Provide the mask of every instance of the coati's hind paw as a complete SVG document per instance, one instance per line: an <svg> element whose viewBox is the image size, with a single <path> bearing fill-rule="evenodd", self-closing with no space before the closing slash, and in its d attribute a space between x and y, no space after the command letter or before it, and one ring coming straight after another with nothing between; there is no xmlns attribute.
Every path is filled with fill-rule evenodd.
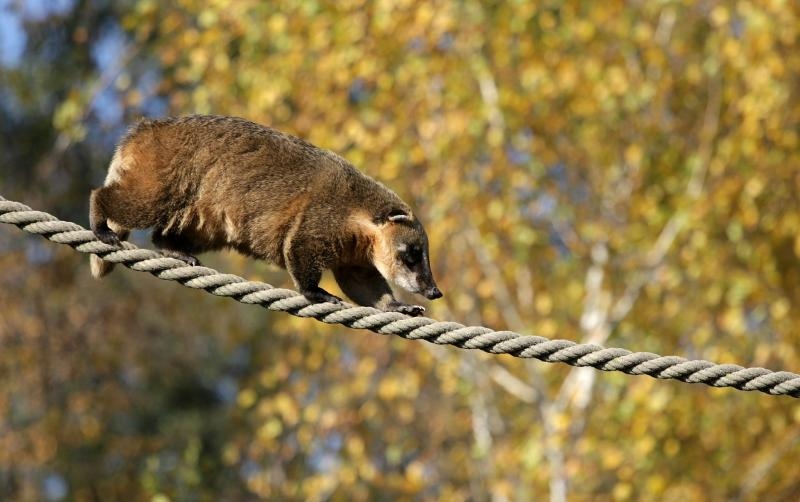
<svg viewBox="0 0 800 502"><path fill-rule="evenodd" d="M102 242L109 245L116 246L121 246L121 241L119 235L109 228L99 228L94 230L95 236Z"/></svg>
<svg viewBox="0 0 800 502"><path fill-rule="evenodd" d="M177 259L186 263L191 266L198 266L202 263L195 257L186 253L178 251L170 250L161 250L162 256Z"/></svg>
<svg viewBox="0 0 800 502"><path fill-rule="evenodd" d="M308 300L313 303L324 303L328 302L337 304L342 302L341 298L338 297L329 293L321 288L317 287L312 289L301 289L300 293Z"/></svg>
<svg viewBox="0 0 800 502"><path fill-rule="evenodd" d="M414 317L422 315L425 311L425 307L418 305L414 305L397 302L389 305L387 309L389 311L393 311L405 314Z"/></svg>

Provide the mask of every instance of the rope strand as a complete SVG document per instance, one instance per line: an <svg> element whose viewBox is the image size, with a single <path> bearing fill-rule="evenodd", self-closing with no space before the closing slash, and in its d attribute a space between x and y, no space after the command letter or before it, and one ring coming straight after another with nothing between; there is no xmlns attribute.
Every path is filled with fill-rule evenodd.
<svg viewBox="0 0 800 502"><path fill-rule="evenodd" d="M286 312L297 317L310 317L329 324L339 324L352 328L370 330L379 334L394 335L411 340L420 340L467 349L477 349L494 354L506 354L521 358L533 358L548 362L558 362L580 367L588 366L605 371L618 371L632 375L646 375L656 378L703 384L798 398L800 394L800 375L783 371L774 372L763 368L747 368L732 364L717 364L703 360L689 360L676 356L665 356L644 352L633 352L620 348L607 348L592 344L581 344L566 340L552 340L537 336L527 336L511 331L495 331L485 327L464 325L453 322L442 322L424 317L410 317L404 314L348 304L311 303L296 291L278 288L262 282L248 281L236 275L222 273L207 267L190 265L152 250L141 249L126 241L118 247L100 242L92 232L75 223L62 221L54 216L0 196L0 223L12 224L29 233L36 234L56 243L69 245L80 252L94 254L109 262L118 263L137 271L150 273L161 279L175 281L187 287L204 290L214 295L232 298L243 303L260 305L270 310Z"/></svg>

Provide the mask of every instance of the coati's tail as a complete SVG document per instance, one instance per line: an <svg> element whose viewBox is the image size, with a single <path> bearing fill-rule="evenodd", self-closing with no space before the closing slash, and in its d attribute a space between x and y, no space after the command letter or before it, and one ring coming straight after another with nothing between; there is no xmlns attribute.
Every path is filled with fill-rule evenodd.
<svg viewBox="0 0 800 502"><path fill-rule="evenodd" d="M115 264L104 260L96 255L90 255L90 268L92 276L97 279L101 278L110 272L113 268Z"/></svg>

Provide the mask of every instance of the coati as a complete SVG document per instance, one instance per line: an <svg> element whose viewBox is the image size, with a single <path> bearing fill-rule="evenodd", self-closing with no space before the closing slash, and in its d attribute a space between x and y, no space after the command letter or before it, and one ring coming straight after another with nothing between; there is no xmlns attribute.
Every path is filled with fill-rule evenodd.
<svg viewBox="0 0 800 502"><path fill-rule="evenodd" d="M152 228L152 243L165 254L195 265L199 263L193 254L227 247L286 268L300 292L311 302L337 302L341 300L318 286L323 270L331 269L343 292L358 304L417 316L425 310L422 306L405 304L395 298L386 280L433 300L442 296L430 269L427 233L408 205L384 185L365 175L336 153L318 148L304 140L240 118L198 115L142 121L132 127L117 145L103 186L90 192L90 225L97 238L114 245L127 238L130 230ZM92 255L91 272L97 279L108 273L114 265Z"/></svg>

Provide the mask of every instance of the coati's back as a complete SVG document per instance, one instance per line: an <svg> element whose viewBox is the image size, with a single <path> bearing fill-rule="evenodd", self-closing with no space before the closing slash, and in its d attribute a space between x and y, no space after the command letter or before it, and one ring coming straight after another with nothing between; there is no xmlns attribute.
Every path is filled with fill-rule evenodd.
<svg viewBox="0 0 800 502"><path fill-rule="evenodd" d="M335 154L324 151L300 139L242 119L216 116L189 116L185 117L141 121L130 130L120 143L117 152L122 170L135 166L137 173L128 172L118 177L132 188L136 186L153 190L149 195L161 197L172 206L185 206L231 195L246 197L265 189L271 191L269 199L278 203L292 198L292 192L325 175ZM108 178L116 178L113 161Z"/></svg>

